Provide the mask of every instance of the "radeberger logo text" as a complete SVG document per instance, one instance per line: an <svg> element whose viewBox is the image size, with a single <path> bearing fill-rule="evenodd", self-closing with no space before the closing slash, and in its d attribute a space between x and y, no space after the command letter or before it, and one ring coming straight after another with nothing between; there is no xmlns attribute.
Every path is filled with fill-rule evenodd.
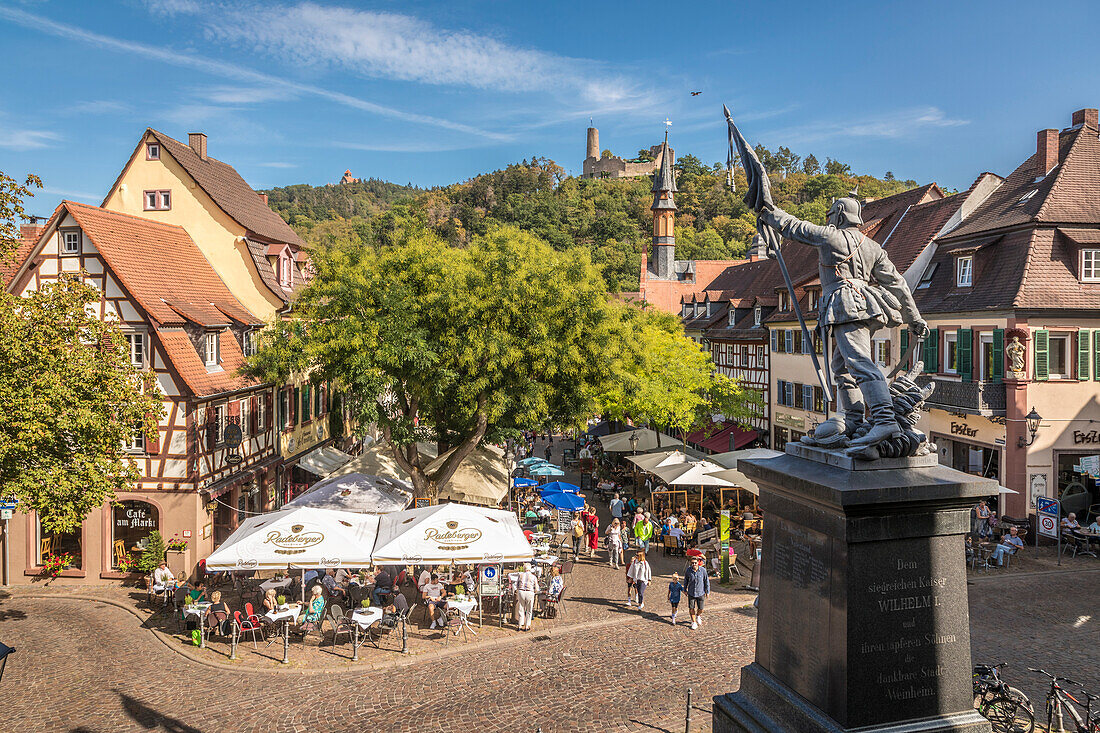
<svg viewBox="0 0 1100 733"><path fill-rule="evenodd" d="M319 531L308 531L297 524L290 534L284 534L278 529L269 530L265 542L286 550L301 552L324 541L324 534Z"/></svg>
<svg viewBox="0 0 1100 733"><path fill-rule="evenodd" d="M475 542L481 538L482 534L481 530L474 528L449 528L441 531L440 529L432 527L425 530L425 539L431 541L443 544L454 544L458 543L469 544Z"/></svg>

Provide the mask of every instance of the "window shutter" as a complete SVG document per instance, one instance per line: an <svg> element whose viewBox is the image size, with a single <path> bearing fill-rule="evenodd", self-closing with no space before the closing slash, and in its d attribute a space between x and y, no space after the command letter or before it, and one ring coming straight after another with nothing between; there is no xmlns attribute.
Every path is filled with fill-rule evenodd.
<svg viewBox="0 0 1100 733"><path fill-rule="evenodd" d="M771 350L773 353L778 351L778 331L773 329L770 333L771 337Z"/></svg>
<svg viewBox="0 0 1100 733"><path fill-rule="evenodd" d="M260 396L254 395L249 398L250 402L249 417L249 433L255 435L258 431L258 411Z"/></svg>
<svg viewBox="0 0 1100 733"><path fill-rule="evenodd" d="M265 430L272 427L273 414L272 407L273 394L271 392L267 392L262 396L265 406L264 414L265 416Z"/></svg>
<svg viewBox="0 0 1100 733"><path fill-rule="evenodd" d="M900 331L900 354L899 358L903 358L909 345L909 333L907 328L902 328ZM903 365L908 368L908 364Z"/></svg>
<svg viewBox="0 0 1100 733"><path fill-rule="evenodd" d="M794 399L794 384L786 381L785 386L785 390L786 404L789 406L793 405Z"/></svg>
<svg viewBox="0 0 1100 733"><path fill-rule="evenodd" d="M212 406L207 409L206 438L207 450L214 450L216 444L217 434L216 413Z"/></svg>
<svg viewBox="0 0 1100 733"><path fill-rule="evenodd" d="M924 371L927 373L937 373L939 370L938 353L939 339L939 328L930 329L924 344L924 359L925 364Z"/></svg>
<svg viewBox="0 0 1100 733"><path fill-rule="evenodd" d="M963 381L966 382L972 381L972 352L973 334L972 329L957 329L957 336L958 364L958 371Z"/></svg>
<svg viewBox="0 0 1100 733"><path fill-rule="evenodd" d="M813 411L814 405L814 394L812 385L803 385L803 408L808 411Z"/></svg>
<svg viewBox="0 0 1100 733"><path fill-rule="evenodd" d="M999 382L1003 381L1004 371L1004 329L995 329L993 332L992 349L992 362L990 370L990 379L994 382Z"/></svg>
<svg viewBox="0 0 1100 733"><path fill-rule="evenodd" d="M146 435L146 453L153 455L159 455L160 451L160 436L158 420L153 413L148 413L145 417L144 427L153 425L152 439L150 440L148 435Z"/></svg>
<svg viewBox="0 0 1100 733"><path fill-rule="evenodd" d="M1100 336L1094 335L1093 342L1093 381L1100 381Z"/></svg>
<svg viewBox="0 0 1100 733"><path fill-rule="evenodd" d="M1090 337L1091 331L1088 329L1080 329L1078 333L1078 379L1082 381L1087 381L1089 377L1090 347Z"/></svg>
<svg viewBox="0 0 1100 733"><path fill-rule="evenodd" d="M299 420L299 387L294 387L288 394L290 404L291 404L290 413L290 424L293 425L297 424Z"/></svg>
<svg viewBox="0 0 1100 733"><path fill-rule="evenodd" d="M1033 339L1034 361L1034 379L1044 381L1049 379L1049 331L1045 330L1035 330Z"/></svg>
<svg viewBox="0 0 1100 733"><path fill-rule="evenodd" d="M793 337L794 333L791 329L784 330L785 353L794 353L793 342Z"/></svg>

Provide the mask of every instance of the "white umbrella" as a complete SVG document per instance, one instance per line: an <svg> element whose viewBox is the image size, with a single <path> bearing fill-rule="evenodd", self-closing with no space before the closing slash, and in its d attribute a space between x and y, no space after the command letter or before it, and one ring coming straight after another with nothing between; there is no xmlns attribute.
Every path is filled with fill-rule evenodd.
<svg viewBox="0 0 1100 733"><path fill-rule="evenodd" d="M205 561L208 570L242 570L265 569L362 567L371 565L371 551L375 543L378 525L378 515L305 507L288 507L281 510L250 517L219 547Z"/></svg>
<svg viewBox="0 0 1100 733"><path fill-rule="evenodd" d="M1004 495L1005 494L1018 494L1019 492L1003 486L998 486L998 494Z"/></svg>
<svg viewBox="0 0 1100 733"><path fill-rule="evenodd" d="M678 485L732 487L732 483L722 478L714 476L713 472L720 471L722 467L707 460L691 463L679 464L657 469L653 472L669 486Z"/></svg>
<svg viewBox="0 0 1100 733"><path fill-rule="evenodd" d="M352 474L333 476L319 482L304 493L290 502L286 506L300 506L362 513L381 514L402 510L411 503L413 486L396 479L358 473Z"/></svg>
<svg viewBox="0 0 1100 733"><path fill-rule="evenodd" d="M506 511L451 503L411 509L382 516L379 521L378 536L373 555L375 563L401 564L506 563L530 560L534 553L521 528L515 514Z"/></svg>
<svg viewBox="0 0 1100 733"><path fill-rule="evenodd" d="M658 433L650 429L638 428L598 438L606 452L643 452L661 448L670 448L675 446L682 445L682 441L660 432L660 444L658 445ZM632 443L630 439L632 435L636 437L636 442Z"/></svg>
<svg viewBox="0 0 1100 733"><path fill-rule="evenodd" d="M671 450L627 457L629 460L643 470L647 471L651 471L657 468L692 461L691 457L679 450Z"/></svg>
<svg viewBox="0 0 1100 733"><path fill-rule="evenodd" d="M759 489L753 480L749 479L738 467L738 461L748 459L764 459L777 457L785 454L781 452L765 448L750 448L708 456L708 460L726 467L722 470L715 471L710 475L729 481L732 485L746 490L755 495L759 495Z"/></svg>

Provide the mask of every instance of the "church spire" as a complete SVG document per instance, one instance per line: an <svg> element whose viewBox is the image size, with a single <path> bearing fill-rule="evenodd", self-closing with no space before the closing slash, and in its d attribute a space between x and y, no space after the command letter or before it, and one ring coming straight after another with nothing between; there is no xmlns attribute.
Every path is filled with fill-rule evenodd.
<svg viewBox="0 0 1100 733"><path fill-rule="evenodd" d="M665 138L660 151L661 160L653 181L652 191L654 196L651 208L653 212L653 233L649 267L655 278L668 279L674 277L675 261L675 248L674 219L677 208L672 194L677 190L672 168L671 153L669 148L666 129Z"/></svg>
<svg viewBox="0 0 1100 733"><path fill-rule="evenodd" d="M652 189L654 199L651 209L655 211L662 209L670 209L675 211L677 207L674 202L672 194L678 191L672 169L666 131L664 140L660 150L661 163L654 177Z"/></svg>

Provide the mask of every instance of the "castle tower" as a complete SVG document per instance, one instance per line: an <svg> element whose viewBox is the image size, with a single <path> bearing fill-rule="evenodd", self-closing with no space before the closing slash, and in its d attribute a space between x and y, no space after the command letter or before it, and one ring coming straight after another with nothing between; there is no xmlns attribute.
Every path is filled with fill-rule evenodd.
<svg viewBox="0 0 1100 733"><path fill-rule="evenodd" d="M653 212L653 231L650 269L658 279L669 279L673 277L675 254L674 216L677 209L673 196L677 189L671 163L666 131L665 139L661 147L660 157L661 163L654 177L652 189L654 196L651 208Z"/></svg>
<svg viewBox="0 0 1100 733"><path fill-rule="evenodd" d="M594 127L589 127L587 130L587 152L586 157L587 159L600 158L599 137L598 129Z"/></svg>

